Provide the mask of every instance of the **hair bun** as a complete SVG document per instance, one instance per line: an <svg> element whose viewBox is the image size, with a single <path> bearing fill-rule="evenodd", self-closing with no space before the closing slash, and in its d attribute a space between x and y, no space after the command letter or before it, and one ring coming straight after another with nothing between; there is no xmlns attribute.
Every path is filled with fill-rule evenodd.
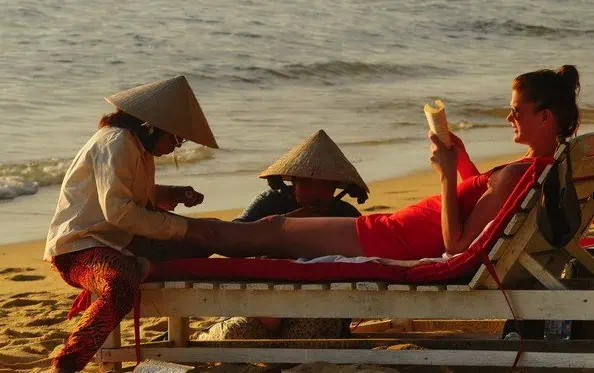
<svg viewBox="0 0 594 373"><path fill-rule="evenodd" d="M573 65L562 65L556 72L561 79L577 93L579 93L580 88L579 75L577 68Z"/></svg>

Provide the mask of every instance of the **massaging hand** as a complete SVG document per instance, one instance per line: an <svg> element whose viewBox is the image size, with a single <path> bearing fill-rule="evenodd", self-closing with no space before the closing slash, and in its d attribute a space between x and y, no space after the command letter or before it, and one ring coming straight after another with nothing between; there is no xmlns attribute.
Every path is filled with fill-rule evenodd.
<svg viewBox="0 0 594 373"><path fill-rule="evenodd" d="M436 135L429 131L429 137L432 143L431 149L432 153L430 160L432 167L442 176L448 178L457 178L457 173L458 147L454 142L450 150L438 139Z"/></svg>
<svg viewBox="0 0 594 373"><path fill-rule="evenodd" d="M187 207L192 207L202 203L204 199L204 195L196 191L190 186L171 186L168 190L169 201L174 209L179 203L183 203Z"/></svg>

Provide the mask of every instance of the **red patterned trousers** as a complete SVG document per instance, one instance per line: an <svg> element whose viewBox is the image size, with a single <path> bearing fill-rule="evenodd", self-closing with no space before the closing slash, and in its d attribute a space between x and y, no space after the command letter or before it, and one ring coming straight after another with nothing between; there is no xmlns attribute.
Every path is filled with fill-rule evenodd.
<svg viewBox="0 0 594 373"><path fill-rule="evenodd" d="M84 313L67 340L64 348L54 360L53 365L68 371L82 370L102 345L110 333L131 310L139 290L139 284L141 280L141 272L134 257L124 255L119 251L106 247L96 247L57 256L52 259L53 266L69 285L89 291L100 296ZM137 255L144 257L153 262L159 262L183 258L204 257L210 254L205 250L179 242L155 240L137 236L126 249Z"/></svg>
<svg viewBox="0 0 594 373"><path fill-rule="evenodd" d="M53 366L72 372L82 370L105 341L110 333L131 310L136 296L139 290L140 272L137 268L134 257L126 256L115 250L104 247L97 247L53 257L52 264L66 282L71 286L87 290L100 296L83 314L59 355L53 361Z"/></svg>

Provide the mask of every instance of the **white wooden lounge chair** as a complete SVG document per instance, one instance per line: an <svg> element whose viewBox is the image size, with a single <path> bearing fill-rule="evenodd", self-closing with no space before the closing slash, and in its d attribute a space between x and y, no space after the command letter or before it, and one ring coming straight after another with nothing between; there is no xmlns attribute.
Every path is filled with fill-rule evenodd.
<svg viewBox="0 0 594 373"><path fill-rule="evenodd" d="M219 343L189 342L188 317L219 316L308 317L351 318L480 319L512 319L509 307L486 267L482 265L468 284L459 285L422 286L365 282L313 284L301 283L292 284L236 282L232 283L210 282L169 282L143 284L142 290L141 316L167 316L169 320L169 342L142 345L142 357L181 363L216 361L227 362L301 363L319 361L338 363L368 363L402 365L511 366L519 346L518 342L498 341L455 341L449 345L442 341L414 341L425 350L373 350L369 347L399 343L392 340L356 341L352 340L324 341L251 341L248 348L245 341L226 341ZM519 319L594 320L594 288L586 286L586 290L571 290L558 276L566 257L573 256L594 274L594 258L577 243L591 223L594 215L594 180L586 178L594 176L594 134L586 134L571 141L571 159L583 216L582 227L574 239L565 249L554 249L547 244L537 230L535 204L541 192L538 185L528 193L521 207L506 227L504 234L491 249L489 256ZM519 366L538 367L594 368L594 353L589 345L574 341L556 345L556 351L541 341L526 341L526 350L519 362ZM106 368L117 368L119 362L136 360L134 346L120 347L120 331L118 326L95 357ZM527 279L538 280L540 289L527 284ZM551 167L547 167L539 179L541 183Z"/></svg>

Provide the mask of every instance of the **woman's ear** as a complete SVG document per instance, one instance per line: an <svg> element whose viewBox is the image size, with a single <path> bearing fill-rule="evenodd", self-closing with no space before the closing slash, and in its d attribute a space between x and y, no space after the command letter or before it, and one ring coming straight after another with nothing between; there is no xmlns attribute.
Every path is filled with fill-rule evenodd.
<svg viewBox="0 0 594 373"><path fill-rule="evenodd" d="M541 117L542 119L542 125L547 126L547 127L553 125L554 123L554 115L550 109L545 109L541 111L542 115Z"/></svg>

